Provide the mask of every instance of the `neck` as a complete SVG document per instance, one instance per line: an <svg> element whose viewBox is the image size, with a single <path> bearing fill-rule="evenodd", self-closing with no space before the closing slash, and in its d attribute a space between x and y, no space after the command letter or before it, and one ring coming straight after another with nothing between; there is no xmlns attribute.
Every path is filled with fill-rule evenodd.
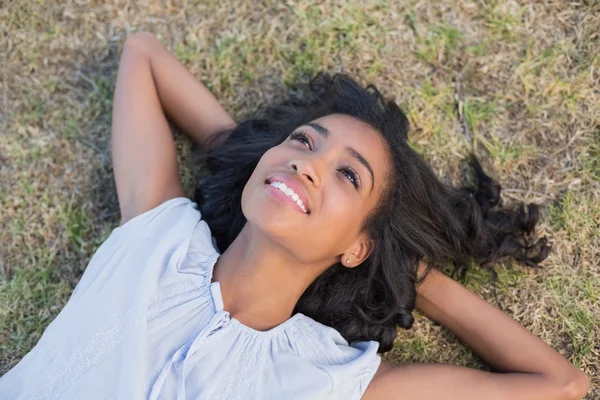
<svg viewBox="0 0 600 400"><path fill-rule="evenodd" d="M223 254L218 259L213 272L213 281L220 282L224 308L230 315L244 324L257 330L269 330L290 318L300 297L313 280L323 271L323 267L303 265L286 249L276 244L246 222L241 232Z"/></svg>

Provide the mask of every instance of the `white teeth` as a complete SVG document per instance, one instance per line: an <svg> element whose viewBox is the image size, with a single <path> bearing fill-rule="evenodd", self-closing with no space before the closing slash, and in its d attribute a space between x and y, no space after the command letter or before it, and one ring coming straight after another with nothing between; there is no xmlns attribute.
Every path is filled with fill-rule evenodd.
<svg viewBox="0 0 600 400"><path fill-rule="evenodd" d="M299 197L297 193L296 193L284 183L282 182L275 181L270 183L270 185L275 187L277 188L295 201L303 211L303 212L307 213L307 211L302 201Z"/></svg>

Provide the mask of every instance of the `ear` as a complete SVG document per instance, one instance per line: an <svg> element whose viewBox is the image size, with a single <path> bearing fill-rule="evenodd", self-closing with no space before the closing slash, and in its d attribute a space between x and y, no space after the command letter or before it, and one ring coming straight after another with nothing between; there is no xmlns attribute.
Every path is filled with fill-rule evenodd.
<svg viewBox="0 0 600 400"><path fill-rule="evenodd" d="M371 253L373 249L374 245L373 241L366 234L362 233L357 239L355 243L345 252L341 256L340 262L346 267L353 268L361 264Z"/></svg>

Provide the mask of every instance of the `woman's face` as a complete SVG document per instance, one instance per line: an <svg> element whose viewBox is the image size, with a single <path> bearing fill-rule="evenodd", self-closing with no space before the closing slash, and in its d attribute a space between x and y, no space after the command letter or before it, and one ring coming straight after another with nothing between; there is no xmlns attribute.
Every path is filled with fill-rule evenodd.
<svg viewBox="0 0 600 400"><path fill-rule="evenodd" d="M363 261L371 250L366 236L360 234L360 229L368 214L377 204L384 188L389 162L384 140L378 132L368 124L343 114L335 114L320 118L298 128L281 144L268 150L262 157L242 193L242 210L249 223L263 234L285 248L302 263L332 263L340 261L339 255L352 259L350 264L355 265Z"/></svg>

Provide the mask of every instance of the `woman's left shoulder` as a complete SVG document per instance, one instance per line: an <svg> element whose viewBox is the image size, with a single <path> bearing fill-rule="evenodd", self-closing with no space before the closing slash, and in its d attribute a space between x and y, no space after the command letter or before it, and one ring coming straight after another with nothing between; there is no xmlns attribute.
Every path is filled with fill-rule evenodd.
<svg viewBox="0 0 600 400"><path fill-rule="evenodd" d="M305 315L296 326L297 332L296 337L298 354L320 368L328 372L332 380L332 393L343 395L347 398L360 398L376 372L381 362L381 357L377 352L379 348L379 343L373 340L367 341L354 341L350 343L334 328L321 323Z"/></svg>

